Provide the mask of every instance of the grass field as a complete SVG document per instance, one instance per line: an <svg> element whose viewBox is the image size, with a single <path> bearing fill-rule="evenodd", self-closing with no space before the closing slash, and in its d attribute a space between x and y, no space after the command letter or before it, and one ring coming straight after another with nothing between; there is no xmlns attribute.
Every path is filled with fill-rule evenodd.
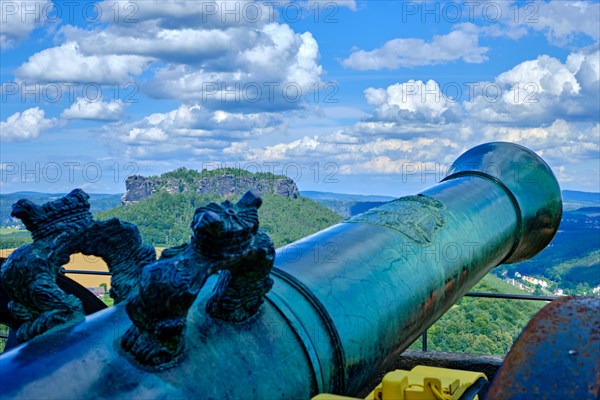
<svg viewBox="0 0 600 400"><path fill-rule="evenodd" d="M16 228L0 228L0 235L6 235L21 231L23 230Z"/></svg>

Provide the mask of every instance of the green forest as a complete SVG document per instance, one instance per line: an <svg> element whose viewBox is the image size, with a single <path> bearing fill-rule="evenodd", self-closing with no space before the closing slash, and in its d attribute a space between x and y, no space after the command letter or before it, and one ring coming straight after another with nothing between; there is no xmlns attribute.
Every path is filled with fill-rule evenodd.
<svg viewBox="0 0 600 400"><path fill-rule="evenodd" d="M196 208L211 202L219 202L224 200L216 195L202 195L191 193L171 194L164 192L160 192L140 202L126 207L121 206L95 214L96 219L118 218L136 224L146 242L157 247L170 247L187 242L190 235L190 222ZM296 199L288 198L270 193L262 193L263 204L259 210L260 228L269 235L277 248L323 229L342 220L341 216L312 200L302 197ZM237 201L237 198L231 198L230 201Z"/></svg>
<svg viewBox="0 0 600 400"><path fill-rule="evenodd" d="M494 355L505 355L514 341L532 317L547 303L538 301L479 298L471 297L464 297L439 319L428 331L428 350ZM471 291L491 293L522 294L524 293L491 274L487 274ZM421 340L417 340L411 348L421 349Z"/></svg>

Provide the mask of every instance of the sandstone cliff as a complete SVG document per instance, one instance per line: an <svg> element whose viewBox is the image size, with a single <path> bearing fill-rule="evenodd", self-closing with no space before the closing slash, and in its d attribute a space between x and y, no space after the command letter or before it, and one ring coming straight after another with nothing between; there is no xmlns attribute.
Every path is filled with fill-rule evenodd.
<svg viewBox="0 0 600 400"><path fill-rule="evenodd" d="M181 168L174 171L153 177L133 176L126 179L126 191L122 198L122 203L126 206L140 201L161 190L171 193L187 193L194 192L200 194L218 194L222 196L236 196L243 195L246 191L251 190L259 194L269 192L293 199L299 197L299 191L294 181L287 177L268 173L252 173L244 170L228 168L209 171L198 171Z"/></svg>

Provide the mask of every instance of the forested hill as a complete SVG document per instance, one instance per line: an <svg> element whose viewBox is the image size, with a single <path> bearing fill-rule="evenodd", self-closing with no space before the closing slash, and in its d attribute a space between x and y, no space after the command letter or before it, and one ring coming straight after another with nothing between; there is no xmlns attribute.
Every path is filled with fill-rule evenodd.
<svg viewBox="0 0 600 400"><path fill-rule="evenodd" d="M146 242L155 246L162 247L178 245L189 241L190 232L190 222L196 208L212 202L222 202L225 198L216 194L206 195L191 193L185 193L173 194L165 192L159 192L137 203L127 206L121 206L100 212L95 215L96 219L118 218L136 224ZM323 229L342 220L341 216L312 200L302 197L294 199L271 193L262 193L263 204L259 210L260 226L272 239L276 247L279 247ZM230 201L236 201L241 196L230 196Z"/></svg>
<svg viewBox="0 0 600 400"><path fill-rule="evenodd" d="M155 246L161 247L178 245L188 241L190 234L190 222L196 208L211 202L220 202L226 199L237 201L246 191L251 190L262 197L263 204L259 211L261 228L269 234L277 247L281 246L323 229L340 221L343 217L312 200L300 196L298 189L294 181L287 177L270 173L253 173L240 169L226 168L198 171L191 169L181 168L174 171L151 177L133 176L126 180L126 192L123 196L123 206L100 212L96 215L96 219L106 219L114 217L137 224L145 241Z"/></svg>

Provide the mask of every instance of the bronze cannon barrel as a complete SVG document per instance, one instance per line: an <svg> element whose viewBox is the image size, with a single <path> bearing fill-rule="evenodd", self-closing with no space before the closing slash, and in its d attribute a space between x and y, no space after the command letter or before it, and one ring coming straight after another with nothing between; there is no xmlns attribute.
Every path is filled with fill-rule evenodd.
<svg viewBox="0 0 600 400"><path fill-rule="evenodd" d="M144 369L120 349L120 338L131 323L123 306L119 305L87 317L84 322L48 332L0 356L0 398L113 399L121 398L260 399L307 399L320 392L354 395L432 324L491 269L503 263L517 262L534 256L551 241L560 223L562 204L558 183L547 164L533 152L521 146L507 143L488 143L471 149L457 159L442 182L414 196L403 197L279 249L271 275L274 283L258 313L244 322L232 323L210 318L204 309L217 278L209 278L189 312L187 319L185 356L173 367L160 371Z"/></svg>

